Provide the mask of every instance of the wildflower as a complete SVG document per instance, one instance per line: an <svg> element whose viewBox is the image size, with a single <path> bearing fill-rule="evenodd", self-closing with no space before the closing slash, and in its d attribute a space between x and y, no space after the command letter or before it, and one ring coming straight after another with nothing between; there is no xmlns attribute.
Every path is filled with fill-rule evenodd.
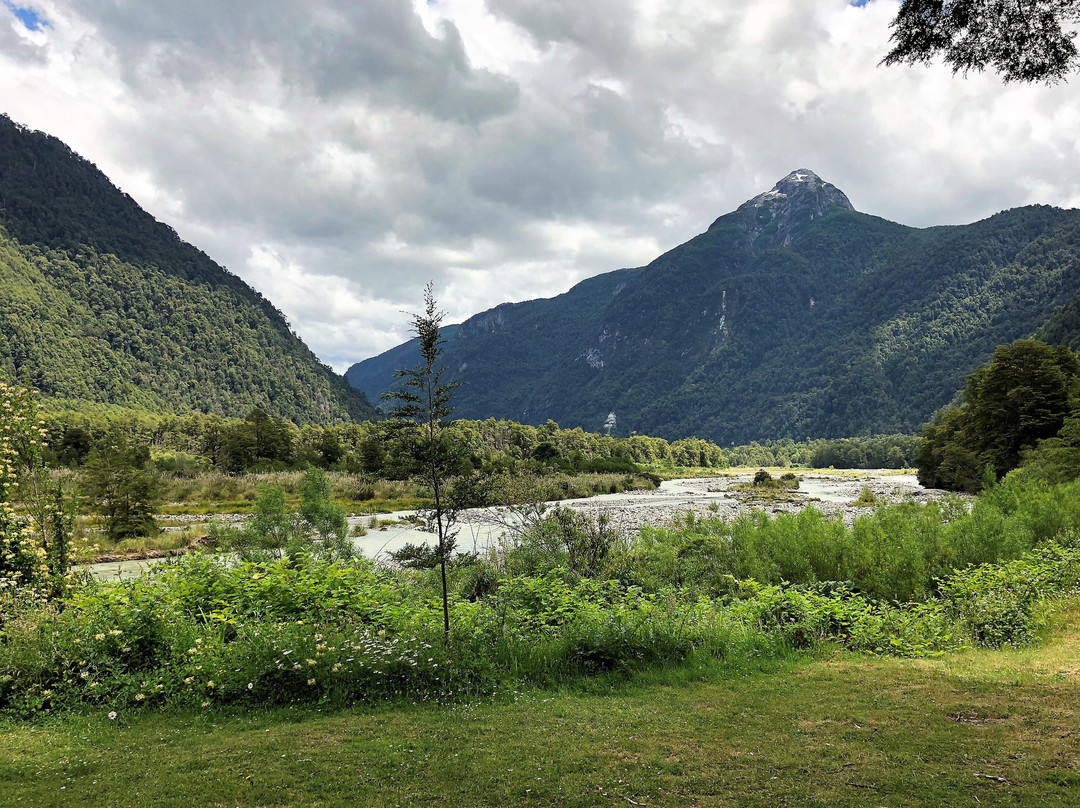
<svg viewBox="0 0 1080 808"><path fill-rule="evenodd" d="M308 658L306 661L309 666L315 666L317 663L315 659Z"/></svg>
<svg viewBox="0 0 1080 808"><path fill-rule="evenodd" d="M251 682L249 682L247 686L247 688L249 691L253 689L253 683Z"/></svg>
<svg viewBox="0 0 1080 808"><path fill-rule="evenodd" d="M123 633L122 631L117 629L113 629L108 632L109 636L118 636L122 634Z"/></svg>
<svg viewBox="0 0 1080 808"><path fill-rule="evenodd" d="M307 682L308 686L314 685L316 681L314 678L309 678Z"/></svg>
<svg viewBox="0 0 1080 808"><path fill-rule="evenodd" d="M210 702L208 701L203 701L201 705L201 706L205 708L205 707L209 706Z"/></svg>
<svg viewBox="0 0 1080 808"><path fill-rule="evenodd" d="M43 696L47 698L51 696L52 695L52 691L51 689L47 689L42 692Z"/></svg>
<svg viewBox="0 0 1080 808"><path fill-rule="evenodd" d="M190 684L193 682L194 678L193 676L189 676L184 679L184 683L186 684Z"/></svg>
<svg viewBox="0 0 1080 808"><path fill-rule="evenodd" d="M108 714L108 718L111 720L115 720L117 718L117 714L116 711L110 711Z"/></svg>
<svg viewBox="0 0 1080 808"><path fill-rule="evenodd" d="M103 633L99 633L95 635L94 639L98 641L102 641L105 639L106 635Z"/></svg>
<svg viewBox="0 0 1080 808"><path fill-rule="evenodd" d="M145 699L145 695L142 693L137 693L135 697L136 702L137 701L141 701Z"/></svg>
<svg viewBox="0 0 1080 808"><path fill-rule="evenodd" d="M215 687L215 684L212 680L207 682L207 687L211 689Z"/></svg>

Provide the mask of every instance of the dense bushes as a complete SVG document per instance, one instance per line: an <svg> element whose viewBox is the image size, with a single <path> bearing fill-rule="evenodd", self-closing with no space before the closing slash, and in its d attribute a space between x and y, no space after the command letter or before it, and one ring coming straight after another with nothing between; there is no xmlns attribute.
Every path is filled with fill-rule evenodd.
<svg viewBox="0 0 1080 808"><path fill-rule="evenodd" d="M818 584L824 582L845 582L867 598L897 601L924 599L937 590L935 581L969 565L1009 561L1034 548L1043 546L1065 531L1080 529L1080 481L1056 486L1011 479L985 493L968 508L965 500L951 499L925 505L901 503L882 506L846 526L840 517L829 518L809 507L795 513L768 514L760 510L728 522L715 518L688 518L668 528L644 528L625 559L610 566L609 573L652 592L674 582L709 595L729 591L729 578L752 579L768 584Z"/></svg>
<svg viewBox="0 0 1080 808"><path fill-rule="evenodd" d="M25 715L89 707L118 712L153 705L209 706L237 702L342 702L399 698L454 699L528 682L549 685L697 658L737 660L821 647L920 656L971 643L995 647L1026 642L1037 634L1047 603L1076 591L1080 581L1080 509L1077 486L1021 486L1010 482L995 489L969 509L960 501L927 507L904 504L882 508L849 528L812 510L773 519L759 514L727 525L717 520L686 520L668 530L645 530L635 542L608 535L604 526L557 515L495 558L464 558L449 567L452 635L444 645L436 573L373 566L369 561L301 551L279 560L233 563L207 554L185 557L137 581L86 586L67 599L66 608L28 606L14 612L0 631L0 710Z"/></svg>
<svg viewBox="0 0 1080 808"><path fill-rule="evenodd" d="M453 632L449 646L441 642L441 612L422 576L377 570L365 561L334 562L308 555L266 564L230 566L212 557L190 557L141 580L84 590L63 611L53 608L27 610L5 625L0 651L0 710L25 716L91 706L118 712L150 706L203 706L241 702L341 702L395 698L457 698L524 681L550 685L600 673L637 670L646 665L678 662L696 654L733 659L749 654L780 654L826 642L855 650L913 655L935 654L967 640L993 646L1028 641L1037 627L1040 600L1076 590L1080 577L1080 551L1073 535L1005 565L974 567L943 580L941 597L902 606L871 600L840 585L829 587L764 586L751 581L735 585L726 597L695 597L676 588L653 594L610 581L570 578L558 571L504 579L486 598L453 600Z"/></svg>

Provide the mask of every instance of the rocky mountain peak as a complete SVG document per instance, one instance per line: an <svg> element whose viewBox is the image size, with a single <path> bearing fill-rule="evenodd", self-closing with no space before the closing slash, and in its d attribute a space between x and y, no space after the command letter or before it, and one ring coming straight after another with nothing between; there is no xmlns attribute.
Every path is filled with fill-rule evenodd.
<svg viewBox="0 0 1080 808"><path fill-rule="evenodd" d="M824 181L814 172L808 169L797 169L778 181L771 189L748 200L733 213L721 218L716 222L734 220L747 234L747 247L759 249L788 245L799 231L811 222L833 208L855 210L844 193L833 185Z"/></svg>

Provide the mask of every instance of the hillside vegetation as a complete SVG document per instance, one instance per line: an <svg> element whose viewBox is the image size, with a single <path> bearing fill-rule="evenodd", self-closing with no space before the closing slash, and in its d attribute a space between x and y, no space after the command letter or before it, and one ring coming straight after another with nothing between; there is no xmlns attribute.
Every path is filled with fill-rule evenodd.
<svg viewBox="0 0 1080 808"><path fill-rule="evenodd" d="M556 298L500 306L461 323L446 346L446 362L467 385L457 394L458 414L470 418L493 416L537 424L551 418L565 425L599 430L614 411L617 435L635 432L672 438L695 434L724 446L758 440L915 432L962 386L965 374L989 358L996 345L1029 336L1045 325L1055 342L1069 342L1075 330L1075 296L1080 288L1080 212L1040 206L1013 209L968 226L915 229L855 211L838 190L803 170L714 223L705 232L641 268L621 270L589 279ZM346 377L371 396L394 384L388 370L409 357L405 347L353 366Z"/></svg>
<svg viewBox="0 0 1080 808"><path fill-rule="evenodd" d="M24 376L48 397L73 403L90 402L133 407L159 413L183 414L195 411L243 418L253 407L302 424L377 417L372 406L312 354L269 301L155 220L97 170L55 138L23 128L0 115L0 366L16 377Z"/></svg>

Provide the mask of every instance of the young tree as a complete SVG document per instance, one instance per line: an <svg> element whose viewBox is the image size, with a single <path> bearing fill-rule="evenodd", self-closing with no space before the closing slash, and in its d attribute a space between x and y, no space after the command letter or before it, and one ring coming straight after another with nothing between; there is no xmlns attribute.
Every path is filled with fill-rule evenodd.
<svg viewBox="0 0 1080 808"><path fill-rule="evenodd" d="M151 466L149 447L133 440L120 429L115 427L103 443L92 451L83 470L83 490L89 505L104 518L106 531L111 540L118 541L132 537L156 534L159 530L153 511L162 490L160 478Z"/></svg>
<svg viewBox="0 0 1080 808"><path fill-rule="evenodd" d="M387 400L397 402L390 415L408 437L409 452L416 465L418 475L433 493L433 506L422 514L427 530L437 535L437 553L441 577L444 624L444 640L448 643L450 630L447 577L447 560L454 548L457 531L455 526L460 510L450 490L450 482L459 464L459 458L445 435L445 421L451 413L452 394L461 382L443 382L444 369L439 363L445 341L440 334L440 327L446 312L438 310L433 294L433 288L430 282L425 289L425 311L412 317L412 330L419 339L420 363L411 369L400 370L394 375L404 381L401 389L383 394Z"/></svg>
<svg viewBox="0 0 1080 808"><path fill-rule="evenodd" d="M997 71L1005 81L1056 83L1078 67L1078 52L1071 27L1080 21L1080 0L904 0L892 24L892 48L882 61L885 65L927 63L939 55L956 72L980 71L988 67Z"/></svg>

